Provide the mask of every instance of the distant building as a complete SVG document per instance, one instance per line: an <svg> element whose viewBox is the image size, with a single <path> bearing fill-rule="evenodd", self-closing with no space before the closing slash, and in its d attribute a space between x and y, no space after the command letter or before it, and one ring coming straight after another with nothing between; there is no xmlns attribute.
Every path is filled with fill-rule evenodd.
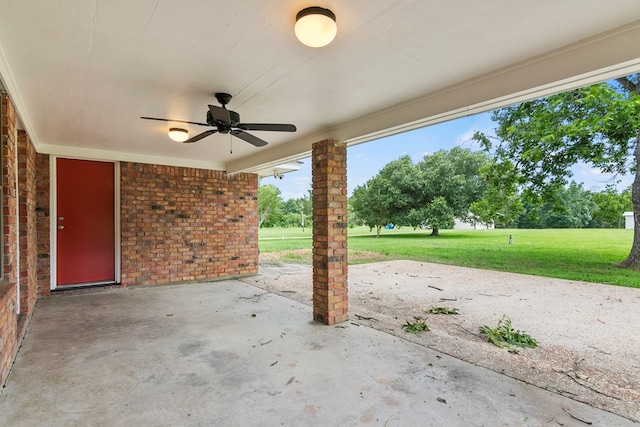
<svg viewBox="0 0 640 427"><path fill-rule="evenodd" d="M625 229L634 229L634 217L633 212L624 212L623 216L625 217Z"/></svg>
<svg viewBox="0 0 640 427"><path fill-rule="evenodd" d="M453 228L457 230L482 230L493 229L495 228L494 224L487 224L479 222L464 222L456 218L455 223Z"/></svg>

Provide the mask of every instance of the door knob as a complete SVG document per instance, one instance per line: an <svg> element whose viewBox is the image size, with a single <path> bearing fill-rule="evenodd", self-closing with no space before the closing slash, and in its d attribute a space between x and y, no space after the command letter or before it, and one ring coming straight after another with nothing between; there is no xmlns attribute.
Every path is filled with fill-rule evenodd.
<svg viewBox="0 0 640 427"><path fill-rule="evenodd" d="M63 216L59 216L57 219L60 221L64 220L64 217Z"/></svg>
<svg viewBox="0 0 640 427"><path fill-rule="evenodd" d="M64 226L62 225L59 225L58 224L57 229L61 230L64 229Z"/></svg>

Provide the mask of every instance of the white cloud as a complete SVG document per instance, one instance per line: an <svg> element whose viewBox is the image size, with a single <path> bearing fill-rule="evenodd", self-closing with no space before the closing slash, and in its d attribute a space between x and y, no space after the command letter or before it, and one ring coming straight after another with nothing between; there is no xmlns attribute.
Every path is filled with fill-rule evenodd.
<svg viewBox="0 0 640 427"><path fill-rule="evenodd" d="M359 152L358 152L355 157L358 161L362 161L365 162L369 160L369 159L365 153ZM347 157L347 162L349 161L349 157Z"/></svg>
<svg viewBox="0 0 640 427"><path fill-rule="evenodd" d="M472 128L457 136L457 137L455 141L455 145L459 146L460 145L466 145L471 144L476 146L478 145L474 140L473 142L472 138L476 130Z"/></svg>
<svg viewBox="0 0 640 427"><path fill-rule="evenodd" d="M604 173L602 170L598 169L590 169L585 173L586 175L599 176L604 175Z"/></svg>
<svg viewBox="0 0 640 427"><path fill-rule="evenodd" d="M571 169L573 176L569 178L569 182L572 178L577 182L582 182L586 189L594 191L602 191L609 185L613 185L620 191L632 184L633 178L626 175L620 175L603 172L601 169L592 167L593 166L581 162L574 165Z"/></svg>

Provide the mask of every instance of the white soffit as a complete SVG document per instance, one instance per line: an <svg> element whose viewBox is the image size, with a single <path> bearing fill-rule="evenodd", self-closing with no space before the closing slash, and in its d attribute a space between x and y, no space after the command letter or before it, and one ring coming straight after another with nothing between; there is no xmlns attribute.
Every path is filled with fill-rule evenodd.
<svg viewBox="0 0 640 427"><path fill-rule="evenodd" d="M313 142L328 138L357 143L629 73L640 70L640 2L636 0L512 0L427 2L423 0L328 0L323 4L337 15L338 35L332 44L319 50L300 45L293 33L296 12L309 5L303 1L249 0L242 2L205 2L193 0L138 0L129 3L106 0L33 1L5 0L0 1L0 79L16 105L19 116L39 152L65 156L141 162L251 172L308 156ZM166 136L173 123L142 121L140 115L202 122L209 104L217 104L213 92L226 91L234 96L229 106L246 122L295 123L297 133L255 132L270 144L260 149L228 135L215 134L194 144L176 144ZM186 125L192 135L207 128Z"/></svg>

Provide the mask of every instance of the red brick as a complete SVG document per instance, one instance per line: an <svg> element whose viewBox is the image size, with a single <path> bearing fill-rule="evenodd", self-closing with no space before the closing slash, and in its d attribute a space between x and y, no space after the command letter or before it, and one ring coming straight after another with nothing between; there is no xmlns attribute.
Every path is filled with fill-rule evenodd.
<svg viewBox="0 0 640 427"><path fill-rule="evenodd" d="M313 144L312 161L312 178L314 219L313 232L313 255L314 319L329 325L348 320L347 273L347 229L345 225L347 216L346 185L346 143L327 140Z"/></svg>
<svg viewBox="0 0 640 427"><path fill-rule="evenodd" d="M212 279L256 274L258 253L257 238L258 225L257 210L257 176L252 174L238 174L228 178L224 172L186 168L132 163L121 163L121 184L122 286L152 284L160 280L167 283ZM138 270L141 274L133 275Z"/></svg>

